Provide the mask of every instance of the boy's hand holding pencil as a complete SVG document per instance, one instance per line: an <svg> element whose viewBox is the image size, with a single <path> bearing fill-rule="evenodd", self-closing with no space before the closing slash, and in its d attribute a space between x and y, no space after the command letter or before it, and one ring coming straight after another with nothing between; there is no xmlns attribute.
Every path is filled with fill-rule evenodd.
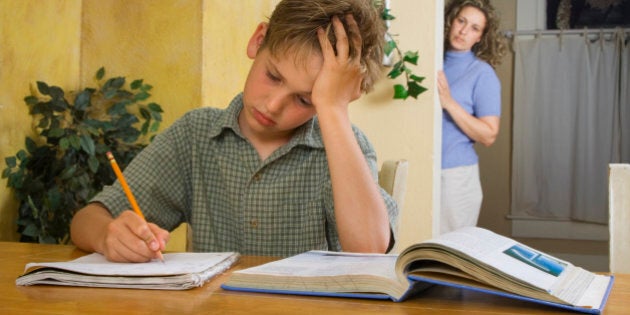
<svg viewBox="0 0 630 315"><path fill-rule="evenodd" d="M151 225L158 229L160 228L155 225L147 222L135 198L111 152L107 152L107 156L116 175L118 180L120 183L135 214L143 220L147 225L148 229L139 231L134 231L135 235L142 239L146 243L150 250L154 251L157 257L164 263L164 259L161 251L164 246L163 242L160 242L151 228ZM128 215L123 213L121 217ZM133 219L129 219L129 220L133 221Z"/></svg>

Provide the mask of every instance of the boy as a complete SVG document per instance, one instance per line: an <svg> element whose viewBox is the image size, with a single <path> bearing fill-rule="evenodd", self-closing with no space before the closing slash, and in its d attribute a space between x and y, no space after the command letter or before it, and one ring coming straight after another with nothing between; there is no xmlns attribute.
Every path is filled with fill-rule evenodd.
<svg viewBox="0 0 630 315"><path fill-rule="evenodd" d="M390 228L398 210L390 196L377 186L376 178L376 156L366 137L348 121L348 104L370 89L381 72L384 25L371 0L284 0L278 4L268 23L260 23L247 44L247 54L253 61L243 92L235 97L227 109L202 108L189 112L158 136L125 170L125 176L149 224L132 212L119 183L107 187L84 208L77 212L71 224L72 241L83 250L100 252L113 261L141 262L156 258L168 240L169 232L182 222L189 222L194 232L193 247L195 251L235 251L249 255L288 256L312 249L363 252L384 252L393 246L394 237Z"/></svg>

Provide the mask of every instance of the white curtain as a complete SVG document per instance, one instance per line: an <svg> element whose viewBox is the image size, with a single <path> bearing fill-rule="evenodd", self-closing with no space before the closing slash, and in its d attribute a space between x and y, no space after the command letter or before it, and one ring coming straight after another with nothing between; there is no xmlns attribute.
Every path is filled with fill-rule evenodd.
<svg viewBox="0 0 630 315"><path fill-rule="evenodd" d="M512 173L512 196L511 215L522 216L603 223L608 223L608 163L624 160L628 160L630 148L630 111L628 107L630 103L628 71L630 57L627 46L623 42L624 33L620 32L601 39L594 39L579 35L541 36L531 39L515 38L515 67L514 90ZM622 83L626 88L620 88Z"/></svg>
<svg viewBox="0 0 630 315"><path fill-rule="evenodd" d="M630 163L630 124L627 123L630 122L630 39L628 36L622 37L620 33L619 36L620 42L623 38L621 45L621 54L620 93L620 102L619 114L620 118L618 124L620 137L619 141L620 153L620 161L626 163Z"/></svg>

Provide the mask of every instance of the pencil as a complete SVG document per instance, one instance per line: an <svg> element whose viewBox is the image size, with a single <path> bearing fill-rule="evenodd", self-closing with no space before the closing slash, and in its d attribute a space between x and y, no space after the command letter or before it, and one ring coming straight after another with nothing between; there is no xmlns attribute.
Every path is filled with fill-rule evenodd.
<svg viewBox="0 0 630 315"><path fill-rule="evenodd" d="M134 212L144 220L146 221L146 219L139 207L136 200L131 191L112 153L107 151L106 155L109 160L113 170L123 189L129 202L130 202L132 208ZM165 262L161 251L157 251L159 257L162 262Z"/></svg>

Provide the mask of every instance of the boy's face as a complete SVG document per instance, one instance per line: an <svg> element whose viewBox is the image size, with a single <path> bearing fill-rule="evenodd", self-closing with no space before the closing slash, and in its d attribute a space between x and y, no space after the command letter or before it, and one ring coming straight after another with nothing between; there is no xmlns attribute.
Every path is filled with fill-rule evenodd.
<svg viewBox="0 0 630 315"><path fill-rule="evenodd" d="M321 69L323 62L322 56L315 54L309 57L305 63L295 63L294 56L291 52L281 52L277 57L273 57L268 49L259 49L268 26L264 23L260 23L249 42L247 52L248 56L254 60L245 84L243 95L244 107L239 116L239 124L244 135L251 140L255 139L287 142L291 138L294 130L312 118L316 113L315 108L311 102L311 91L317 76Z"/></svg>

